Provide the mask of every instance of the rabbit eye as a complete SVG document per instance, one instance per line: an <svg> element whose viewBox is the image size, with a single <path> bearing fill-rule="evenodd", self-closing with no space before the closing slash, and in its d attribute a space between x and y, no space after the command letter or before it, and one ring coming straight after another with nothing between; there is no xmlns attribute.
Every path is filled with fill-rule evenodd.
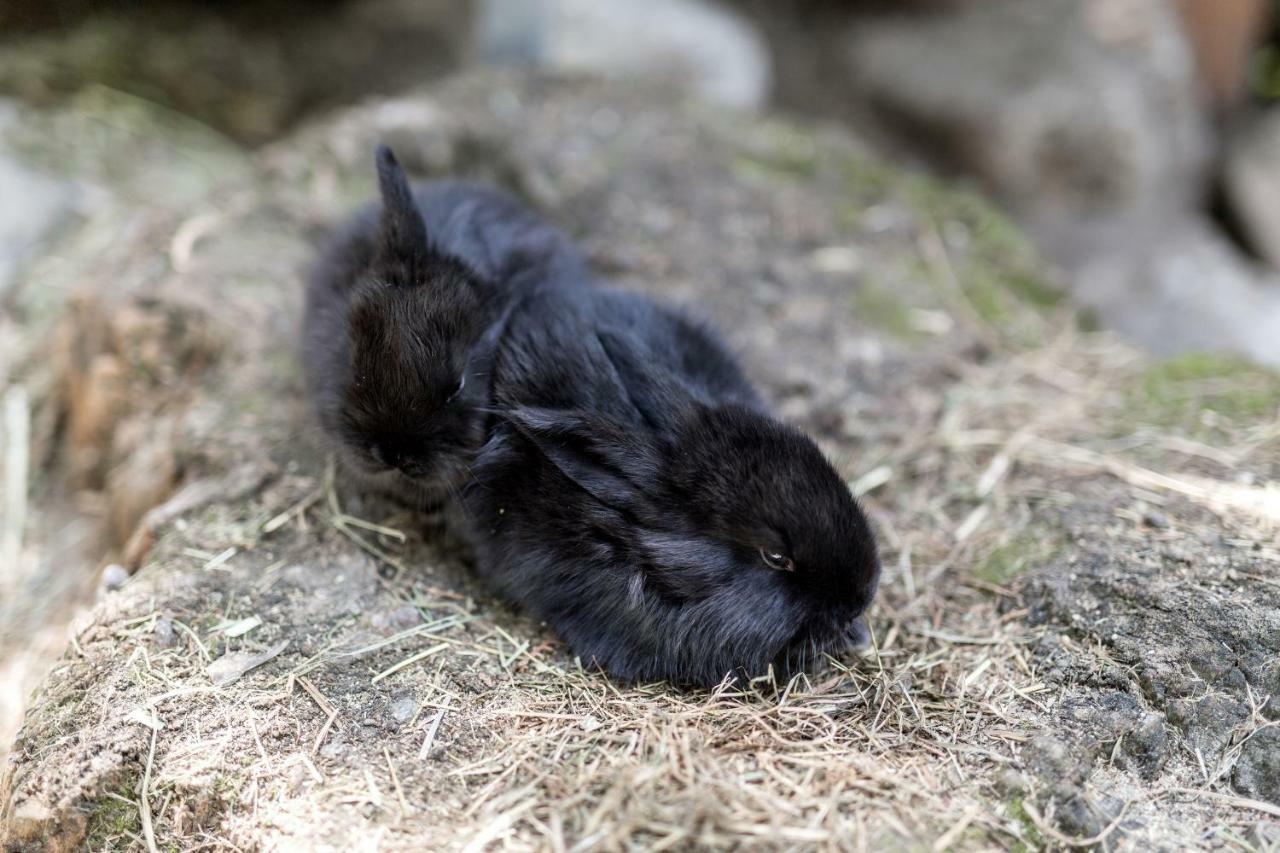
<svg viewBox="0 0 1280 853"><path fill-rule="evenodd" d="M759 551L762 560L768 568L779 571L792 572L795 570L795 564L791 558L780 552L762 547Z"/></svg>
<svg viewBox="0 0 1280 853"><path fill-rule="evenodd" d="M456 386L449 396L448 400L452 401L454 399L463 391L466 383L466 375L464 372L460 377Z"/></svg>

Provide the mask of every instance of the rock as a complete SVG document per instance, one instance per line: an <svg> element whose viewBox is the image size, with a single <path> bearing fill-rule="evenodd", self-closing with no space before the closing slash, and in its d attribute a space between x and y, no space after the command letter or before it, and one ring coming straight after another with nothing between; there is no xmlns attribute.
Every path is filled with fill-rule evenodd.
<svg viewBox="0 0 1280 853"><path fill-rule="evenodd" d="M1146 778L1154 779L1163 768L1167 758L1168 734L1164 714L1151 712L1142 716L1137 725L1122 735L1121 755L1126 763Z"/></svg>
<svg viewBox="0 0 1280 853"><path fill-rule="evenodd" d="M1227 204L1253 250L1266 260L1274 270L1280 271L1280 108L1272 107L1229 133L1223 164L1223 183Z"/></svg>
<svg viewBox="0 0 1280 853"><path fill-rule="evenodd" d="M122 566L114 563L107 566L103 571L101 580L101 584L104 590L108 592L116 592L122 588L129 578L129 572Z"/></svg>
<svg viewBox="0 0 1280 853"><path fill-rule="evenodd" d="M1230 351L1280 366L1280 276L1250 262L1203 213L1215 145L1192 50L1177 5L1163 0L1002 0L935 4L913 11L820 3L812 16L807 5L738 1L752 10L773 45L781 98L790 105L850 118L859 126L876 128L884 146L928 162L941 171L973 178L1030 230L1049 260L1059 265L1073 298L1101 322L1160 354L1202 350ZM1270 120L1242 136L1227 171L1229 195L1260 252L1274 260L1277 200L1276 133ZM1235 18L1210 2L1187 0L1183 5L1207 38L1213 20Z"/></svg>
<svg viewBox="0 0 1280 853"><path fill-rule="evenodd" d="M35 170L27 163L13 157L0 148L0 197L6 200L0 208L0 305L5 304L15 272L33 247L73 211L74 187L48 173ZM17 108L0 100L0 136L6 135L9 123L19 120Z"/></svg>
<svg viewBox="0 0 1280 853"><path fill-rule="evenodd" d="M174 647L177 643L177 638L171 618L163 616L157 619L153 633L153 638L156 648L161 649L166 649Z"/></svg>
<svg viewBox="0 0 1280 853"><path fill-rule="evenodd" d="M924 133L922 142L980 180L1022 217L1041 230L1064 218L1091 217L1142 207L1184 203L1197 191L1207 157L1207 128L1196 98L1194 65L1174 11L1162 0L999 0L995 2L958 4L929 15L891 16L862 20L848 30L846 54L851 85L877 108Z"/></svg>
<svg viewBox="0 0 1280 853"><path fill-rule="evenodd" d="M709 99L737 107L762 107L770 87L770 65L766 45L750 23L710 0L618 0L605 4L587 0L484 0L478 22L477 45L480 56L495 63L558 71L587 72L615 79L645 80L673 84Z"/></svg>
<svg viewBox="0 0 1280 853"><path fill-rule="evenodd" d="M1028 771L1048 785L1077 786L1086 778L1093 755L1083 754L1064 741L1048 735L1039 735L1027 742L1023 749L1021 758Z"/></svg>
<svg viewBox="0 0 1280 853"><path fill-rule="evenodd" d="M1185 214L1179 219L1157 214L1148 220L1100 226L1082 226L1079 233L1064 241L1063 255L1072 269L1073 297L1113 327L1160 354L1169 355L1187 351L1235 351L1263 364L1280 367L1280 273L1269 271L1246 259L1211 222L1197 214Z"/></svg>
<svg viewBox="0 0 1280 853"><path fill-rule="evenodd" d="M1249 718L1248 708L1242 703L1227 696L1211 695L1195 700L1176 700L1168 705L1169 721L1181 730L1189 748L1211 766L1217 763L1228 746L1237 727Z"/></svg>
<svg viewBox="0 0 1280 853"><path fill-rule="evenodd" d="M408 722L414 715L417 711L419 704L412 695L406 695L395 700L388 708L388 712L394 721L398 724L403 724Z"/></svg>
<svg viewBox="0 0 1280 853"><path fill-rule="evenodd" d="M7 37L2 44L6 60L0 71L0 91L40 105L103 87L191 116L237 139L257 144L273 139L311 113L374 94L388 94L424 83L459 66L466 51L472 4L463 0L363 0L359 2L269 3L270 12L249 3L217 4L175 1L112 9L96 3L90 13L67 17L62 27Z"/></svg>
<svg viewBox="0 0 1280 853"><path fill-rule="evenodd" d="M1237 789L1247 795L1280 804L1280 728L1273 726L1256 732L1244 743L1233 773L1233 781Z"/></svg>

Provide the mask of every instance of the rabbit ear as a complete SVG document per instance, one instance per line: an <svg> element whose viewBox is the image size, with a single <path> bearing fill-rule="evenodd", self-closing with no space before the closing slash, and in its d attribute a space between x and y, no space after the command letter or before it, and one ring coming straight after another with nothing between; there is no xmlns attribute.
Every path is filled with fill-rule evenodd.
<svg viewBox="0 0 1280 853"><path fill-rule="evenodd" d="M529 407L521 407L503 412L505 417L525 437L564 475L602 503L624 511L643 497L645 483L653 479L657 466L655 454L651 448L613 422L582 412Z"/></svg>
<svg viewBox="0 0 1280 853"><path fill-rule="evenodd" d="M380 224L378 259L381 263L412 270L428 251L428 238L424 220L415 202L407 176L390 148L381 144L376 151L376 163L380 192L383 206Z"/></svg>
<svg viewBox="0 0 1280 853"><path fill-rule="evenodd" d="M623 332L598 328L597 337L616 374L617 379L628 401L649 427L662 438L671 438L684 415L697 404L698 400L694 392L673 373L644 357L645 345L632 340Z"/></svg>

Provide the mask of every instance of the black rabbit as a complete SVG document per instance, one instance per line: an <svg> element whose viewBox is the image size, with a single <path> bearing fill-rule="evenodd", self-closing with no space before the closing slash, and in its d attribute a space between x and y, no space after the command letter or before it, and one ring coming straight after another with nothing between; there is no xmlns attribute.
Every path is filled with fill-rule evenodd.
<svg viewBox="0 0 1280 853"><path fill-rule="evenodd" d="M587 279L581 260L569 240L511 198L483 187L457 182L426 183L413 188L390 150L381 146L375 155L381 198L355 215L322 252L309 280L303 339L308 388L322 431L335 443L345 467L364 487L424 508L433 505L464 481L469 459L484 439L483 410L489 399L486 358L512 296L532 282L576 284Z"/></svg>
<svg viewBox="0 0 1280 853"><path fill-rule="evenodd" d="M826 652L864 638L861 616L874 596L880 568L872 532L846 485L808 437L770 417L735 362L711 331L638 295L586 288L569 289L551 282L524 292L508 318L493 360L492 386L497 413L491 435L477 456L461 500L481 572L500 592L548 621L581 659L625 680L668 679L678 683L712 685L725 678L789 673Z"/></svg>

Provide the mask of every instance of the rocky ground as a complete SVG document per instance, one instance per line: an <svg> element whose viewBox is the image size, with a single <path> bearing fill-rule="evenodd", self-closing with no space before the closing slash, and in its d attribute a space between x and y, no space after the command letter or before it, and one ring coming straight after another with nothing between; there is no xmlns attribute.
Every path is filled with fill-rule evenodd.
<svg viewBox="0 0 1280 853"><path fill-rule="evenodd" d="M1019 232L978 198L890 168L841 130L736 115L620 84L481 75L334 114L252 153L149 105L109 100L19 114L5 143L31 168L75 175L82 197L49 227L4 294L6 403L5 482L29 481L27 515L0 613L0 665L27 653L36 629L64 618L77 567L106 555L137 574L109 570L95 606L30 700L0 780L0 836L8 849L377 849L942 848L1273 849L1280 844L1280 491L1280 377L1237 361L1199 356L1153 362L1107 336L1086 331L1056 297ZM370 149L386 140L415 173L478 175L522 194L582 241L602 277L682 303L718 324L784 415L814 433L862 497L882 540L887 574L872 620L875 642L790 683L706 692L614 683L580 668L548 631L486 595L445 530L344 490L318 449L301 396L295 349L302 273L317 233L372 190Z"/></svg>

